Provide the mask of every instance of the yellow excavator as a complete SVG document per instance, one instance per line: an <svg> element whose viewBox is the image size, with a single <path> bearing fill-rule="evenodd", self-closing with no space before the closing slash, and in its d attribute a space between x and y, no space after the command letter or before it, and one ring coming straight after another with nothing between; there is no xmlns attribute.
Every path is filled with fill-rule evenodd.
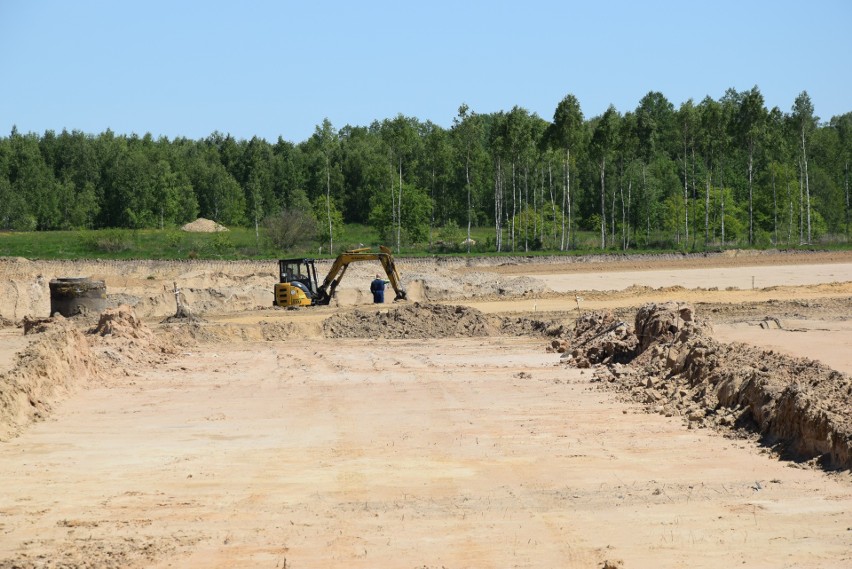
<svg viewBox="0 0 852 569"><path fill-rule="evenodd" d="M279 259L279 283L275 285L273 306L290 307L322 305L329 305L337 287L351 263L357 262L377 260L381 263L396 294L394 301L406 299L406 292L401 285L400 277L395 265L391 250L384 246L379 246L379 252L374 252L369 248L359 248L346 251L337 257L322 284L318 284L314 259L309 258Z"/></svg>

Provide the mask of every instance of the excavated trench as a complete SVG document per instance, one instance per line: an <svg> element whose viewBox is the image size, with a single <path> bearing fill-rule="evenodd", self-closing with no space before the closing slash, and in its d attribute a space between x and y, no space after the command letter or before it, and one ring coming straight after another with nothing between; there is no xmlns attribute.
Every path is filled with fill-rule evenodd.
<svg viewBox="0 0 852 569"><path fill-rule="evenodd" d="M623 393L652 412L684 418L688 425L758 433L764 443L778 450L783 457L799 461L815 461L827 468L852 469L852 378L813 360L798 358L740 344L725 344L712 339L710 323L697 317L689 304L666 303L645 305L639 309L632 324L619 319L607 312L589 313L578 319L570 338L554 340L550 348L562 353L565 364L583 368L594 368L596 380L603 386Z"/></svg>
<svg viewBox="0 0 852 569"><path fill-rule="evenodd" d="M794 460L815 460L827 468L852 469L852 402L852 381L849 376L805 358L796 358L739 344L723 344L711 338L709 323L697 317L691 305L649 304L639 309L631 323L606 312L586 313L573 324L559 319L490 316L470 307L412 303L389 309L334 313L317 325L316 335L333 338L425 339L434 338L504 336L533 336L552 339L549 349L563 353L562 362L580 368L594 368L596 381L643 404L651 412L683 417L689 427L709 427L760 433L764 441ZM196 342L241 341L275 341L300 337L303 331L293 322L265 322L253 325L213 325L193 320L162 325L156 332L139 320L127 306L105 311L98 322L84 325L57 316L29 326L29 332L39 335L18 357L13 368L0 376L0 441L17 435L28 423L46 417L59 399L93 382L106 381L138 364L153 365L167 361L180 347Z"/></svg>

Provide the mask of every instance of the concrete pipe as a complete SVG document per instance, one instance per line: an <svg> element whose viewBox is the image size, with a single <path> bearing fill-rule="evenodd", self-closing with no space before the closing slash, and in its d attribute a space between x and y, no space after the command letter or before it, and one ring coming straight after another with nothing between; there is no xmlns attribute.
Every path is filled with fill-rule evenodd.
<svg viewBox="0 0 852 569"><path fill-rule="evenodd" d="M102 312L106 307L106 289L104 281L90 279L86 277L60 277L49 282L51 307L50 315L58 313L65 317L69 317L81 314Z"/></svg>

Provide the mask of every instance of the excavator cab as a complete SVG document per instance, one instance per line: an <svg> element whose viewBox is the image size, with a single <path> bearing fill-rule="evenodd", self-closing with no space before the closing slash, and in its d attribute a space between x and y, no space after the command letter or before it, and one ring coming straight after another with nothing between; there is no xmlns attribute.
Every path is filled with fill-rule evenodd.
<svg viewBox="0 0 852 569"><path fill-rule="evenodd" d="M308 306L312 305L317 294L317 279L314 259L295 258L279 260L279 283L274 286L274 297L273 305L287 307Z"/></svg>

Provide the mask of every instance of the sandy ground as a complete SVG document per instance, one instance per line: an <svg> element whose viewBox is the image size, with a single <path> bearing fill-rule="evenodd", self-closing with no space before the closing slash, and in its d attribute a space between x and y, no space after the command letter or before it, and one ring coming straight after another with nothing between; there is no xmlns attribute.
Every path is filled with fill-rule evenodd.
<svg viewBox="0 0 852 569"><path fill-rule="evenodd" d="M400 340L324 339L320 333L322 320L347 306L295 311L258 310L209 315L207 326L241 329L227 340L184 347L164 363L139 367L67 398L50 416L0 446L0 567L383 567L398 568L525 567L685 567L852 567L852 480L848 472L828 473L779 459L755 444L702 429L688 429L680 419L647 414L593 384L590 372L565 367L542 339L506 337ZM492 312L574 314L579 294L581 309L628 307L659 298L682 300L717 310L716 336L727 341L743 341L821 360L838 369L851 371L852 315L849 255L829 259L757 261L766 273L789 275L779 282L751 287L752 258L725 260L726 268L740 264L738 286L695 279L692 266L607 267L608 279L595 286L595 272L561 265L503 266L495 273L532 275L553 292L534 297L443 299ZM6 327L0 335L0 370L27 341ZM263 325L291 326L283 341L254 341L245 331ZM783 328L759 328L758 321L778 313ZM445 279L483 268L442 268ZM126 289L136 295L148 279L141 276ZM665 272L664 286L643 278ZM364 299L351 291L350 304Z"/></svg>
<svg viewBox="0 0 852 569"><path fill-rule="evenodd" d="M800 266L758 267L735 267L655 270L635 271L619 273L583 273L566 275L562 274L548 275L540 277L555 292L567 292L575 290L622 290L631 286L644 286L656 288L678 285L687 288L749 289L782 286L798 286L824 283L852 281L852 263L848 264L810 264L807 271L801 271Z"/></svg>
<svg viewBox="0 0 852 569"><path fill-rule="evenodd" d="M4 371L12 367L16 354L26 346L30 339L22 335L20 329L10 328L0 328L0 371Z"/></svg>
<svg viewBox="0 0 852 569"><path fill-rule="evenodd" d="M832 368L852 375L852 321L829 322L822 320L804 320L786 321L787 329L763 329L753 323L718 325L714 326L715 338L725 342L741 342L795 356L804 356L821 361Z"/></svg>

